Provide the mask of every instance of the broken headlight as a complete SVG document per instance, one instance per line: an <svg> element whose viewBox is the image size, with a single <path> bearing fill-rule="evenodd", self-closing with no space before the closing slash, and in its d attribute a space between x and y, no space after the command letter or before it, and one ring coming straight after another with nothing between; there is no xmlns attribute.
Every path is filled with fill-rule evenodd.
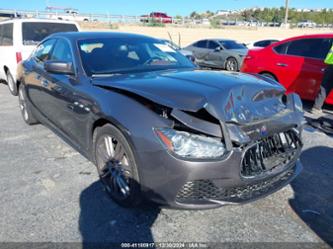
<svg viewBox="0 0 333 249"><path fill-rule="evenodd" d="M186 132L182 131L178 131L170 128L158 128L160 129L155 129L155 131L162 144L177 155L181 157L192 159L213 159L222 157L225 153L225 146L220 140L205 136L193 134Z"/></svg>

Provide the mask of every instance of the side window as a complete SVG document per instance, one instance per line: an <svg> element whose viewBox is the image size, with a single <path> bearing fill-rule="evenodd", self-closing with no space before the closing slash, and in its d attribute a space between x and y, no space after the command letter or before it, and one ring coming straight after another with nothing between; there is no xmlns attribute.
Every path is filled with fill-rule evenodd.
<svg viewBox="0 0 333 249"><path fill-rule="evenodd" d="M194 44L195 47L202 48L206 48L207 42L206 40L201 40L203 41L199 41Z"/></svg>
<svg viewBox="0 0 333 249"><path fill-rule="evenodd" d="M331 39L325 39L316 38L312 39L304 39L298 40L291 42L290 46L288 47L287 54L305 57L320 59L324 59L330 48L331 43Z"/></svg>
<svg viewBox="0 0 333 249"><path fill-rule="evenodd" d="M318 44L314 49L310 55L313 58L320 59L324 60L326 57L329 51L332 46L332 43L333 39L328 38L322 39L321 40L320 44Z"/></svg>
<svg viewBox="0 0 333 249"><path fill-rule="evenodd" d="M216 49L218 46L219 48L219 44L214 41L208 41L208 48L211 49Z"/></svg>
<svg viewBox="0 0 333 249"><path fill-rule="evenodd" d="M7 23L9 24L4 24L0 25L0 45L3 46L12 46L13 44L13 23Z"/></svg>
<svg viewBox="0 0 333 249"><path fill-rule="evenodd" d="M318 39L302 39L300 40L296 40L291 42L289 48L288 46L287 54L289 55L293 55L305 57L310 53L310 50L314 48L314 44L316 46L320 45L318 43Z"/></svg>
<svg viewBox="0 0 333 249"><path fill-rule="evenodd" d="M37 47L32 56L34 58L39 62L44 62L50 59L50 54L52 49L54 45L56 40L55 39L51 39L44 42Z"/></svg>
<svg viewBox="0 0 333 249"><path fill-rule="evenodd" d="M277 46L274 47L273 49L274 49L276 53L281 54L286 54L288 48L290 43L286 42L288 43L281 44Z"/></svg>
<svg viewBox="0 0 333 249"><path fill-rule="evenodd" d="M264 47L265 45L265 41L258 41L260 42L256 42L255 41L254 46L259 47Z"/></svg>
<svg viewBox="0 0 333 249"><path fill-rule="evenodd" d="M72 54L69 43L65 40L61 39L58 39L54 47L50 60L61 61L68 62L72 62L73 60Z"/></svg>

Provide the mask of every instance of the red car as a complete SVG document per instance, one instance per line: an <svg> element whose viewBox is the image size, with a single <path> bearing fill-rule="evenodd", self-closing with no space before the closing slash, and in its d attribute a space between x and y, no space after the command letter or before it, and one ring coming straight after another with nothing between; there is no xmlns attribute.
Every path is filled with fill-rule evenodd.
<svg viewBox="0 0 333 249"><path fill-rule="evenodd" d="M295 92L299 94L303 100L314 100L318 92L323 77L323 73L326 67L324 60L332 45L333 39L333 33L327 34L306 35L287 39L268 46L269 47L250 50L244 60L241 70L242 72L251 73L258 73L273 78L285 86L288 92ZM326 99L326 103L333 105L333 90Z"/></svg>
<svg viewBox="0 0 333 249"><path fill-rule="evenodd" d="M141 18L141 22L149 22L149 20L155 20L153 21L163 23L165 24L172 23L172 17L168 16L166 13L158 12L153 12L148 15L142 15Z"/></svg>

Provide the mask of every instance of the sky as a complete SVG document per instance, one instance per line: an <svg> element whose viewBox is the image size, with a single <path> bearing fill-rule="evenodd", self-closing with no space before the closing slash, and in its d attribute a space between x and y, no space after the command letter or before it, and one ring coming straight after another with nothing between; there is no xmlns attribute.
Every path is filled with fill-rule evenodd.
<svg viewBox="0 0 333 249"><path fill-rule="evenodd" d="M203 12L207 10L213 11L231 9L239 9L253 7L279 7L284 5L285 0L92 0L11 0L9 1L1 0L0 9L36 10L44 10L47 4L54 6L76 8L82 13L107 13L115 15L140 15L155 11L165 12L172 16L177 15L189 15L192 11ZM333 0L289 0L290 4L290 7L301 8L333 8Z"/></svg>

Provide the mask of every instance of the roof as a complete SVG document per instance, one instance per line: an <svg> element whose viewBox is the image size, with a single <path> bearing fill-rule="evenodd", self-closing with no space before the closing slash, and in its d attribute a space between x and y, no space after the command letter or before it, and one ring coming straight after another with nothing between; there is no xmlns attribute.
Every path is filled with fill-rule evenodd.
<svg viewBox="0 0 333 249"><path fill-rule="evenodd" d="M60 32L62 33L57 33L50 36L48 37L64 37L71 40L91 39L98 38L126 38L145 39L150 39L159 40L152 37L136 34L132 33L116 32Z"/></svg>
<svg viewBox="0 0 333 249"><path fill-rule="evenodd" d="M276 43L273 44L276 45L284 43L288 41L292 41L296 39L314 38L333 38L333 33L323 33L321 34L311 34L298 36L292 37L285 39L282 40Z"/></svg>
<svg viewBox="0 0 333 249"><path fill-rule="evenodd" d="M20 23L25 22L39 22L56 23L67 23L74 24L78 26L80 26L74 21L69 21L61 20L41 18L12 18L14 19L9 19L2 21L0 21L0 25L2 23L9 23L16 22Z"/></svg>

